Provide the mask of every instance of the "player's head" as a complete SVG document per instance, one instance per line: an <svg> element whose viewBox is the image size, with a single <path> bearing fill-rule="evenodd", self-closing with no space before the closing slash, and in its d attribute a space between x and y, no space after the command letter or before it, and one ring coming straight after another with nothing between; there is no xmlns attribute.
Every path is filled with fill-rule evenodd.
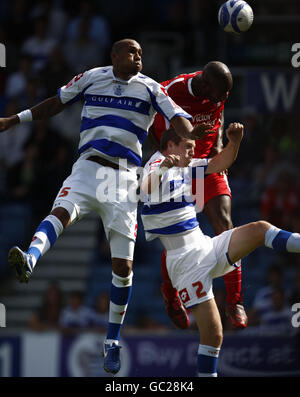
<svg viewBox="0 0 300 397"><path fill-rule="evenodd" d="M232 75L228 67L224 63L216 61L213 61L208 63L204 66L202 74L198 75L193 78L192 84L193 92L197 95L206 98L215 103L220 102L227 99L229 91L232 89L233 83Z"/></svg>
<svg viewBox="0 0 300 397"><path fill-rule="evenodd" d="M165 156L173 154L175 155L179 155L181 160L180 161L179 166L188 166L194 155L195 141L190 139L184 139L178 136L173 128L170 128L163 133L161 139L160 145L160 149L161 153L165 155Z"/></svg>
<svg viewBox="0 0 300 397"><path fill-rule="evenodd" d="M123 39L118 41L113 44L111 52L111 56L114 72L116 76L125 79L129 78L142 70L142 51L141 47L139 43L132 39Z"/></svg>

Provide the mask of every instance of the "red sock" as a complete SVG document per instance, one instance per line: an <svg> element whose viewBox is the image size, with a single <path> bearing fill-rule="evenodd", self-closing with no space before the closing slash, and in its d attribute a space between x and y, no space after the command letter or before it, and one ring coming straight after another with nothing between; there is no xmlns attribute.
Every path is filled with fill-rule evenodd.
<svg viewBox="0 0 300 397"><path fill-rule="evenodd" d="M234 303L241 302L241 278L242 280L241 266L239 266L239 267L223 276L223 281L224 279L227 294L226 298L226 302L230 304L230 303Z"/></svg>
<svg viewBox="0 0 300 397"><path fill-rule="evenodd" d="M162 286L163 292L166 297L168 300L172 300L172 299L177 292L175 288L173 288L171 281L169 277L166 265L166 251L165 249L162 253L161 258L161 266L162 282Z"/></svg>

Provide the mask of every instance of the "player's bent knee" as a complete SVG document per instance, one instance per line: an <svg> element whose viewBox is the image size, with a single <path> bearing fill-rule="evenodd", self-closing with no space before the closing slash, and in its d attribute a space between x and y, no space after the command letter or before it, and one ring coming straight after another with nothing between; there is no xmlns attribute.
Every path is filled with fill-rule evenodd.
<svg viewBox="0 0 300 397"><path fill-rule="evenodd" d="M223 339L223 335L222 330L213 330L211 329L209 333L205 335L201 335L201 331L200 334L200 340L201 344L210 346L219 347L222 345Z"/></svg>
<svg viewBox="0 0 300 397"><path fill-rule="evenodd" d="M51 211L51 214L57 216L61 221L64 227L65 228L78 219L79 215L79 207L75 204L67 200L59 200L55 201Z"/></svg>
<svg viewBox="0 0 300 397"><path fill-rule="evenodd" d="M131 274L132 270L132 261L120 258L112 258L112 266L113 272L117 275L121 277L127 277Z"/></svg>
<svg viewBox="0 0 300 397"><path fill-rule="evenodd" d="M71 221L70 215L68 211L62 207L58 207L51 211L51 215L53 215L59 219L65 229L70 223Z"/></svg>
<svg viewBox="0 0 300 397"><path fill-rule="evenodd" d="M256 238L260 244L264 244L265 238L265 234L271 225L268 222L261 220L260 221L254 222L250 225L254 225L253 226L252 236Z"/></svg>
<svg viewBox="0 0 300 397"><path fill-rule="evenodd" d="M256 223L259 223L259 231L261 239L261 244L264 244L265 240L265 235L267 231L271 226L271 224L265 221L261 220Z"/></svg>
<svg viewBox="0 0 300 397"><path fill-rule="evenodd" d="M223 341L223 330L222 323L218 321L214 323L214 326L212 330L212 333L214 340L215 343L214 346L217 347L221 346Z"/></svg>
<svg viewBox="0 0 300 397"><path fill-rule="evenodd" d="M216 347L220 347L222 345L223 339L223 333L221 332L217 333L216 332L214 336L215 342L214 346Z"/></svg>
<svg viewBox="0 0 300 397"><path fill-rule="evenodd" d="M272 225L268 222L263 220L260 220L256 222L259 223L260 227L263 231L267 231L271 226Z"/></svg>
<svg viewBox="0 0 300 397"><path fill-rule="evenodd" d="M132 270L132 265L134 252L135 242L128 237L112 229L109 234L109 239L112 261L113 272L122 277L128 277Z"/></svg>

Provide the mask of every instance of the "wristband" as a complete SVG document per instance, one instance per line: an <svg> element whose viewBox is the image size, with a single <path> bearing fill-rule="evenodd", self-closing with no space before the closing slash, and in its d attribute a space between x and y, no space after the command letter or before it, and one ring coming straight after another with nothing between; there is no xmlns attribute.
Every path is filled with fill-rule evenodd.
<svg viewBox="0 0 300 397"><path fill-rule="evenodd" d="M24 122L28 122L33 120L32 113L30 109L27 109L17 114L18 118L19 116L20 123Z"/></svg>

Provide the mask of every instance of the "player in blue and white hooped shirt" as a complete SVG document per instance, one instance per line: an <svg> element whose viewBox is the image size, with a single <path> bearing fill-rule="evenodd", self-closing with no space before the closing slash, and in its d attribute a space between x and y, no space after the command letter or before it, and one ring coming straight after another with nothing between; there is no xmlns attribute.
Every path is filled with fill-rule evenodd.
<svg viewBox="0 0 300 397"><path fill-rule="evenodd" d="M195 143L193 140L183 139L177 136L173 129L164 132L161 142L161 151L154 154L145 166L141 186L143 204L142 219L147 241L159 237L167 252L166 262L168 272L173 286L178 290L180 298L185 307L190 309L199 329L200 337L197 360L198 376L217 376L217 362L223 338L221 321L212 290L212 280L225 274L235 269L235 263L261 245L283 252L295 252L300 253L300 235L279 229L266 221L259 221L247 224L224 232L213 238L203 235L196 218L195 206L191 202L191 179L198 176L203 178L204 174L219 172L228 168L236 158L243 133L243 126L238 123L232 123L226 132L229 141L226 147L214 157L209 159L193 159ZM199 167L202 172L195 172ZM199 192L193 192L197 197Z"/></svg>
<svg viewBox="0 0 300 397"><path fill-rule="evenodd" d="M111 53L112 66L95 68L75 76L67 85L60 88L57 95L11 117L0 119L0 133L20 122L43 119L56 115L73 102L84 99L80 129L79 158L73 166L71 175L65 180L55 200L50 215L45 218L38 227L28 250L24 253L19 247L14 247L9 251L8 258L9 264L15 268L16 275L20 282L27 282L39 258L46 253L67 226L73 223L95 209L101 216L110 245L112 261L112 278L108 330L104 347L104 367L108 372L117 373L120 368L119 348L118 343L132 287L132 264L137 224L137 202L129 199L129 193L137 190L137 167L141 164L142 144L147 135L148 127L152 124L154 115L159 112L165 115L180 136L200 139L209 126L194 129L188 120L190 116L170 99L160 84L140 73L142 66L142 49L136 41L131 39L125 39L114 43ZM105 170L116 182L115 190L118 194L108 200L101 188L101 180L97 180L99 172ZM126 180L125 188L122 180Z"/></svg>

